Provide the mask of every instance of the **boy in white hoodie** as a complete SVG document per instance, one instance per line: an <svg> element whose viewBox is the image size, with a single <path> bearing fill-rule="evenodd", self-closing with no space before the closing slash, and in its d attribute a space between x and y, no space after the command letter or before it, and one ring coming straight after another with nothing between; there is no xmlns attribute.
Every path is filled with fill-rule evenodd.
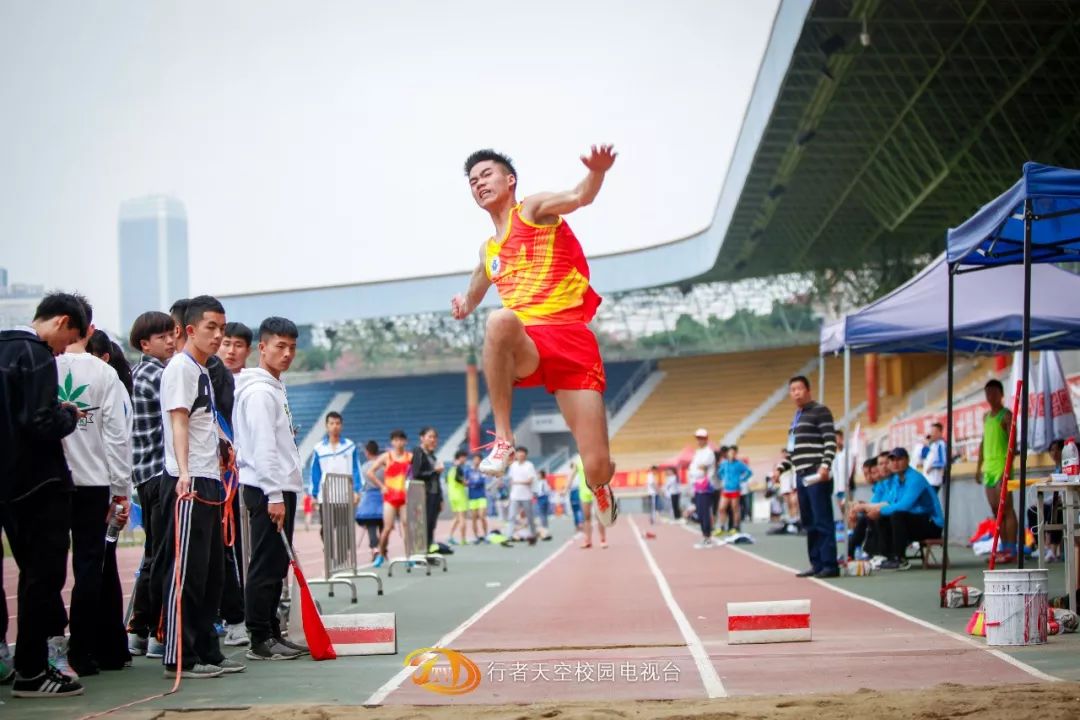
<svg viewBox="0 0 1080 720"><path fill-rule="evenodd" d="M63 439L64 452L76 488L71 503L72 565L74 581L69 613L70 643L67 655L68 665L80 676L99 674L97 654L101 648L100 630L123 622L116 616L115 622L105 623L100 615L105 554L105 537L109 519L115 513L121 525L127 520L131 490L131 444L132 413L130 399L115 370L87 351L86 346L95 329L90 323L87 333L56 358L59 401L73 403L85 413L74 431ZM63 637L50 638L50 655L62 655ZM89 321L92 311L87 303L84 308Z"/></svg>
<svg viewBox="0 0 1080 720"><path fill-rule="evenodd" d="M250 520L250 558L245 585L245 620L251 645L245 656L252 660L292 660L306 653L306 649L282 638L277 609L289 563L287 552L279 534L282 529L291 544L295 520L297 499L303 488L301 464L292 429L293 423L281 374L289 369L296 353L298 330L294 323L282 317L269 317L259 327L259 367L242 371L236 378L236 400L234 420L240 482Z"/></svg>

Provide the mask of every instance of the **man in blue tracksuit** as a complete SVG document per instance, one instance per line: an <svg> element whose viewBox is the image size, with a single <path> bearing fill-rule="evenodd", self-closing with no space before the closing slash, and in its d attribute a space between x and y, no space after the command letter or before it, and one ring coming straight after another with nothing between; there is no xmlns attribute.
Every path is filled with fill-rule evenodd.
<svg viewBox="0 0 1080 720"><path fill-rule="evenodd" d="M883 491L884 501L867 507L867 515L875 524L887 559L880 568L907 570L911 566L904 557L904 551L911 542L928 539L938 539L942 537L944 521L942 510L936 491L921 473L910 467L909 453L903 448L895 448L890 453L890 467L893 471L892 485Z"/></svg>

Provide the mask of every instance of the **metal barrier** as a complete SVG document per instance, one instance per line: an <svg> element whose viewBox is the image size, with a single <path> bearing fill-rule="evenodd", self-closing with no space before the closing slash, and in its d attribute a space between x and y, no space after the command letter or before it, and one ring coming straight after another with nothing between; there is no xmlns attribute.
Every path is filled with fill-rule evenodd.
<svg viewBox="0 0 1080 720"><path fill-rule="evenodd" d="M426 570L426 575L431 576L431 565L441 565L444 572L448 571L446 557L440 554L428 552L426 518L426 485L420 480L409 480L407 489L404 535L405 556L391 559L387 565L388 576L392 577L393 566L404 563L407 573L411 573L412 565L423 565Z"/></svg>
<svg viewBox="0 0 1080 720"><path fill-rule="evenodd" d="M378 596L383 594L382 579L376 572L359 572L357 564L355 510L353 479L351 475L332 473L324 476L321 487L322 501L320 505L325 577L308 581L309 585L328 584L330 597L334 596L333 587L337 584L349 585L353 603L358 602L354 580L358 578L370 579L376 582Z"/></svg>

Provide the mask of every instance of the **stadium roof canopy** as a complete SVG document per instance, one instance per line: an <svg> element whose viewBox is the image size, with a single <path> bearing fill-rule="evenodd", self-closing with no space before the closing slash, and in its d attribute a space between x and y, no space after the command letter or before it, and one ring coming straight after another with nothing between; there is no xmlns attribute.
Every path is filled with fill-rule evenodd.
<svg viewBox="0 0 1080 720"><path fill-rule="evenodd" d="M807 17L714 266L699 279L724 279L817 269L840 268L923 255L935 256L945 248L945 233L1013 183L1024 161L1080 168L1080 13L1080 3L1062 0L816 0Z"/></svg>
<svg viewBox="0 0 1080 720"><path fill-rule="evenodd" d="M649 248L590 259L594 284L605 294L647 287L764 276L819 269L843 269L939 254L944 249L945 233L1011 184L1026 160L1080 168L1080 1L1055 0L780 0L772 32L710 225L699 233ZM256 321L285 302L300 324L444 310L449 296L464 287L465 273L221 297L231 316Z"/></svg>

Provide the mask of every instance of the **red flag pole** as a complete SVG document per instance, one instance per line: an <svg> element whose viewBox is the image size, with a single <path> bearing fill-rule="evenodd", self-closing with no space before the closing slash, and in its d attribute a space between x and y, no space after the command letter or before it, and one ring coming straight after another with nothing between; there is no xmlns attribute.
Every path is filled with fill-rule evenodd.
<svg viewBox="0 0 1080 720"><path fill-rule="evenodd" d="M302 622L306 641L313 660L337 659L336 653L320 616L301 569L283 529L279 529L279 534L286 548L299 588L301 604Z"/></svg>

